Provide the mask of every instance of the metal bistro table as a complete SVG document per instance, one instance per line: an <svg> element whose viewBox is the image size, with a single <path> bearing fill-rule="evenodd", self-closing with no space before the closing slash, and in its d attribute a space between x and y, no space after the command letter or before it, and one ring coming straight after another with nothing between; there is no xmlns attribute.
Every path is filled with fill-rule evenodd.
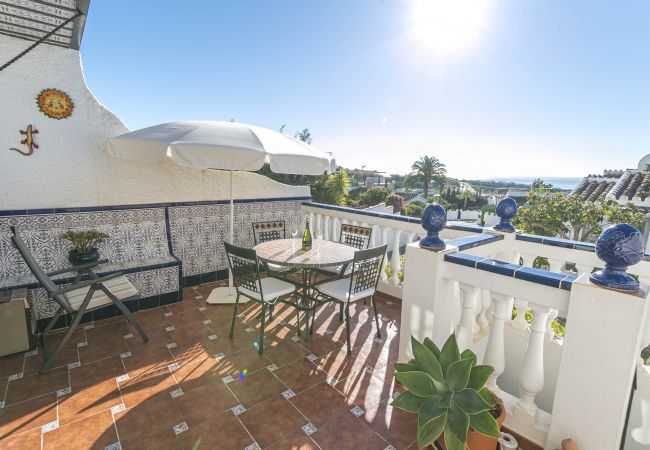
<svg viewBox="0 0 650 450"><path fill-rule="evenodd" d="M312 281L311 275L314 270L329 267L335 267L350 264L354 259L355 248L341 243L325 240L313 240L312 248L306 251L302 250L302 239L279 239L258 244L254 247L260 260L269 263L302 269L302 289L301 304L293 305L298 308L298 332L300 336L300 311L305 311L307 315L307 331L305 339L309 336L309 314L312 313L312 322L313 322L317 303L311 304L310 291L318 284L332 280L331 277L320 282Z"/></svg>

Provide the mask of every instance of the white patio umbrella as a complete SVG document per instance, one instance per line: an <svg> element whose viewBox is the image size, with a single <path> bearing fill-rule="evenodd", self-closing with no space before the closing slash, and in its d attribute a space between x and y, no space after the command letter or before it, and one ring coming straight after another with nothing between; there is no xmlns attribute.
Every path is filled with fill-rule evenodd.
<svg viewBox="0 0 650 450"><path fill-rule="evenodd" d="M109 155L116 157L153 163L161 163L168 159L179 165L207 169L226 170L230 171L230 212L229 241L233 242L234 205L233 188L233 171L256 171L262 168L265 163L269 163L271 170L276 173L303 175L319 175L337 170L333 156L294 138L265 128L232 122L214 121L181 121L162 124L134 131L108 139L107 146ZM229 287L214 289L208 299L208 303L233 303L235 297L232 287L232 277L229 273Z"/></svg>

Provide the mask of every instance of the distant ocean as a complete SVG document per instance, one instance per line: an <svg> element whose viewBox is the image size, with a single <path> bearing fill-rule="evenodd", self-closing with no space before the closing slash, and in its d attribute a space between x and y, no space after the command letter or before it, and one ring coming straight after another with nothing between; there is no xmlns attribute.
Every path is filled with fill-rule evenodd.
<svg viewBox="0 0 650 450"><path fill-rule="evenodd" d="M535 178L540 178L546 183L550 183L557 188L569 190L574 188L582 181L583 177L545 177L542 176L538 177L530 177L508 178L498 178L488 179L492 181L511 182L530 185Z"/></svg>

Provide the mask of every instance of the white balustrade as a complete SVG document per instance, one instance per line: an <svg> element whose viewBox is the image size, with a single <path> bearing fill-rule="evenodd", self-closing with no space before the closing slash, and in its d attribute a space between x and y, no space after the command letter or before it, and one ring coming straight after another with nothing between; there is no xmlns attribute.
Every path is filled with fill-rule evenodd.
<svg viewBox="0 0 650 450"><path fill-rule="evenodd" d="M462 308L460 319L457 331L457 340L460 350L462 351L466 349L474 350L473 340L474 332L474 321L476 305L478 300L478 296L480 293L480 289L474 286L463 283L459 283Z"/></svg>
<svg viewBox="0 0 650 450"><path fill-rule="evenodd" d="M483 359L483 363L494 367L494 372L485 385L494 392L501 391L497 385L497 379L503 372L505 368L504 332L506 320L509 320L508 313L511 310L510 303L511 298L502 294L492 292L491 295L494 305L492 325L485 354Z"/></svg>

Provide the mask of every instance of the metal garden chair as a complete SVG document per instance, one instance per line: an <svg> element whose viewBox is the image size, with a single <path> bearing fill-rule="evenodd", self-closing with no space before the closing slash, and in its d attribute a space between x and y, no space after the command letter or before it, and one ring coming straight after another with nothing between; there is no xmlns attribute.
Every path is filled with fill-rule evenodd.
<svg viewBox="0 0 650 450"><path fill-rule="evenodd" d="M360 250L367 249L372 235L372 228L348 224L342 224L341 226L339 242L354 247ZM349 276L351 272L351 266L349 264L339 266L322 268L321 271L337 275L340 277L345 277Z"/></svg>
<svg viewBox="0 0 650 450"><path fill-rule="evenodd" d="M38 372L42 374L50 368L57 358L63 348L78 326L85 313L94 311L112 303L116 306L138 333L144 342L148 342L148 337L123 302L138 298L139 294L135 288L123 274L117 273L101 277L97 276L91 269L102 262L100 261L49 272L45 272L38 264L15 228L11 226L12 242L25 261L31 272L46 291L49 297L59 305L58 310L39 337L44 350L45 362ZM70 326L62 339L50 355L44 337L51 331L58 320L64 314L69 314L73 317ZM50 277L73 272L82 273L91 278L82 280L78 274L72 284L60 286Z"/></svg>
<svg viewBox="0 0 650 450"><path fill-rule="evenodd" d="M256 222L252 224L253 230L253 236L255 245L265 242L282 239L286 238L286 225L284 220L275 220L277 221ZM263 265L270 275L280 275L284 276L291 271L290 267L283 266L276 264L268 263L264 262Z"/></svg>
<svg viewBox="0 0 650 450"><path fill-rule="evenodd" d="M233 314L229 336L232 339L234 335L235 320L240 296L244 296L262 304L262 310L260 316L260 333L258 354L263 354L266 311L267 307L273 308L277 302L282 300L295 292L295 286L288 282L272 277L260 278L260 262L254 249L243 248L224 242L227 255L237 294L233 310Z"/></svg>
<svg viewBox="0 0 650 450"><path fill-rule="evenodd" d="M356 251L351 267L351 273L349 278L342 278L321 284L316 289L318 294L315 300L324 303L330 301L340 304L344 312L347 341L347 353L351 355L350 330L350 321L349 310L350 304L363 299L370 298L373 307L377 329L377 337L381 339L381 334L375 298L376 289L387 248L385 244L371 249ZM312 318L312 329L315 315L314 310Z"/></svg>

